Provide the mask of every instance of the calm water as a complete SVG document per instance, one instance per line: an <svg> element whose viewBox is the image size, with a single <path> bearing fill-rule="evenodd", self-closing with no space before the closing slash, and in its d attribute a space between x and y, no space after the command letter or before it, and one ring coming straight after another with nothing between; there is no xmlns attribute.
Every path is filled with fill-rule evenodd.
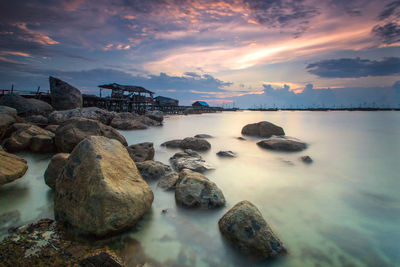
<svg viewBox="0 0 400 267"><path fill-rule="evenodd" d="M226 208L212 211L186 210L176 206L173 192L165 192L154 183L150 184L156 197L151 211L138 225L137 229L125 234L123 238L125 255L133 254L132 264L141 261L153 261L164 265L201 266L250 266L267 264L253 262L241 256L227 245L220 236L217 224L219 218L230 208L241 200L249 200L258 207L271 227L286 245L289 251L288 255L272 262L272 266L400 266L400 112L224 112L226 113L168 117L163 126L141 131L122 131L129 144L147 141L154 142L156 153L155 160L167 163L169 158L177 151L160 147L161 143L167 140L186 137L201 133L212 134L215 138L209 140L212 145L211 150L202 154L206 161L215 165L216 169L205 174L221 188L227 201ZM52 194L42 180L50 155L19 154L28 160L29 169L25 177L0 189L0 214L17 209L21 213L20 223L32 221L39 218L52 216ZM236 140L244 124L266 120L282 126L288 136L293 136L309 143L309 149L299 153L273 152L261 149L256 144L258 139ZM221 159L214 154L220 150L231 150L238 153L238 157L233 159ZM314 160L313 164L307 165L298 160L301 155L310 155ZM135 240L140 241L144 255L137 255L137 244ZM161 213L162 209L169 209L166 214Z"/></svg>

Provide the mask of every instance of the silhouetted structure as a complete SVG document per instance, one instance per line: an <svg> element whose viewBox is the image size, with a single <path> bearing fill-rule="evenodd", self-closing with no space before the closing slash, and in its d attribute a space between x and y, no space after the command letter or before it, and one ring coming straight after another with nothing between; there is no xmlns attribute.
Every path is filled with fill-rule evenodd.
<svg viewBox="0 0 400 267"><path fill-rule="evenodd" d="M193 103L192 106L193 107L209 107L208 103L207 103L204 101L197 101Z"/></svg>

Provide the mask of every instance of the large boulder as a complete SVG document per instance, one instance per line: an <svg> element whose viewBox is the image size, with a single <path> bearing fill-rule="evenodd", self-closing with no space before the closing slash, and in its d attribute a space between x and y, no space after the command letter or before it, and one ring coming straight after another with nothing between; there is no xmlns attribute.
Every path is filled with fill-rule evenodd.
<svg viewBox="0 0 400 267"><path fill-rule="evenodd" d="M221 234L235 247L244 253L262 259L275 257L280 254L286 253L285 247L269 226L258 209L253 204L248 201L241 201L231 209L220 219L218 223Z"/></svg>
<svg viewBox="0 0 400 267"><path fill-rule="evenodd" d="M84 108L78 108L66 110L59 111L55 111L50 114L48 120L49 124L61 124L70 119L74 117L89 119L96 120L108 126L114 118L115 114L106 110L95 107L86 107Z"/></svg>
<svg viewBox="0 0 400 267"><path fill-rule="evenodd" d="M255 136L264 137L270 137L273 135L279 136L280 135L285 135L283 128L269 122L265 121L262 121L257 123L249 124L243 127L241 133L245 135Z"/></svg>
<svg viewBox="0 0 400 267"><path fill-rule="evenodd" d="M19 95L13 94L15 95L5 95L0 98L0 105L8 106L17 110L17 114L21 116L39 115L43 115L47 116L53 109L53 107L47 103L43 101L35 99L31 99L25 98Z"/></svg>
<svg viewBox="0 0 400 267"><path fill-rule="evenodd" d="M187 169L185 169L180 172L179 177L180 180L175 189L175 198L177 203L185 207L194 208L199 208L210 209L220 207L225 205L225 200L224 196L222 192L215 183L211 181L201 174Z"/></svg>
<svg viewBox="0 0 400 267"><path fill-rule="evenodd" d="M145 143L141 143L128 146L127 149L132 159L136 162L140 162L148 160L153 160L155 152L154 148L153 143L149 142L143 142Z"/></svg>
<svg viewBox="0 0 400 267"><path fill-rule="evenodd" d="M30 149L32 152L45 153L49 152L54 151L55 148L53 139L55 134L51 132L34 125L22 123L16 123L12 126L17 129L11 134L10 138L6 139L4 144L7 150L11 152L17 152ZM35 138L33 142L34 136Z"/></svg>
<svg viewBox="0 0 400 267"><path fill-rule="evenodd" d="M163 112L158 110L155 110L151 111L146 111L146 114L145 115L151 119L161 123L163 120L164 119Z"/></svg>
<svg viewBox="0 0 400 267"><path fill-rule="evenodd" d="M121 130L138 130L147 129L148 127L144 124L138 120L132 119L123 119L119 117L115 117L111 122L111 124L110 124L113 128Z"/></svg>
<svg viewBox="0 0 400 267"><path fill-rule="evenodd" d="M49 78L50 88L50 93L52 106L57 110L65 110L77 108L81 108L83 103L82 95L80 91L76 88L61 80L50 76Z"/></svg>
<svg viewBox="0 0 400 267"><path fill-rule="evenodd" d="M50 219L42 219L36 222L26 225L20 226L1 241L0 246L0 252L1 266L28 266L32 267L45 266L73 266L92 267L96 266L111 267L120 267L125 266L124 260L118 256L115 250L112 250L102 242L84 242L80 239L72 236L64 225L56 222Z"/></svg>
<svg viewBox="0 0 400 267"><path fill-rule="evenodd" d="M55 190L56 180L59 176L67 161L70 154L66 153L58 153L52 157L48 166L44 174L44 178L45 182L51 189Z"/></svg>
<svg viewBox="0 0 400 267"><path fill-rule="evenodd" d="M90 136L80 142L70 155L66 164L56 182L54 206L56 220L67 222L75 228L79 233L98 236L104 236L108 234L121 231L132 226L150 209L154 198L152 190L143 179L124 146L119 141L100 136Z"/></svg>
<svg viewBox="0 0 400 267"><path fill-rule="evenodd" d="M17 110L14 108L8 106L4 106L0 105L0 114L6 114L11 116L15 118L17 115Z"/></svg>
<svg viewBox="0 0 400 267"><path fill-rule="evenodd" d="M189 169L193 171L200 172L204 172L208 170L214 169L214 167L210 164L206 163L198 153L192 150L188 149L187 149L183 152L179 152L173 155L174 156L170 158L170 161L173 167L176 171L180 171L184 169Z"/></svg>
<svg viewBox="0 0 400 267"><path fill-rule="evenodd" d="M69 153L73 150L75 146L85 138L89 136L103 136L120 141L124 146L127 146L127 143L124 137L116 130L97 121L88 119L80 118L73 118L68 120L59 126L56 131L55 138L55 143L57 148L59 152Z"/></svg>
<svg viewBox="0 0 400 267"><path fill-rule="evenodd" d="M265 140L263 140L257 143L257 145L263 148L271 150L294 152L301 151L307 148L307 144L296 139L287 137L283 138L284 137L272 137Z"/></svg>
<svg viewBox="0 0 400 267"><path fill-rule="evenodd" d="M160 162L151 160L147 160L147 161L140 162L136 162L136 165L140 173L145 180L156 180L162 177L168 173L171 172L171 168L167 165Z"/></svg>
<svg viewBox="0 0 400 267"><path fill-rule="evenodd" d="M6 152L1 149L0 152L0 185L6 184L11 182L17 179L22 177L25 173L27 171L28 167L26 160L23 159L15 155Z"/></svg>
<svg viewBox="0 0 400 267"><path fill-rule="evenodd" d="M163 124L159 121L158 121L146 116L147 115L141 115L136 118L136 120L147 126L160 126Z"/></svg>
<svg viewBox="0 0 400 267"><path fill-rule="evenodd" d="M183 149L189 149L197 151L205 151L210 149L211 148L211 144L206 140L202 138L188 137L184 139L183 139L181 143L180 144L180 148Z"/></svg>

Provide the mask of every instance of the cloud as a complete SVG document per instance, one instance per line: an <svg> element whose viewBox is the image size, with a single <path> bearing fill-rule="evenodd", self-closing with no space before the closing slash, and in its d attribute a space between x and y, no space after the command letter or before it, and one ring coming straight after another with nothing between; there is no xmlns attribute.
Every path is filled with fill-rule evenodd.
<svg viewBox="0 0 400 267"><path fill-rule="evenodd" d="M382 26L378 25L375 26L372 31L384 44L391 44L395 43L400 42L400 24L394 22L390 22Z"/></svg>
<svg viewBox="0 0 400 267"><path fill-rule="evenodd" d="M306 69L307 69L309 73L316 75L320 77L329 78L357 78L371 76L385 76L396 75L400 74L400 58L396 57L388 57L381 60L382 61L364 59L356 58L344 58L340 59L324 60L314 63L307 65Z"/></svg>

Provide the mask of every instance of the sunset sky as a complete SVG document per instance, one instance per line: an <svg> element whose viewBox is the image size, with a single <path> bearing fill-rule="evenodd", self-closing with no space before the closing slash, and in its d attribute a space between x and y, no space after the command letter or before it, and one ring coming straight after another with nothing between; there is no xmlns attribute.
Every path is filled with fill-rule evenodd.
<svg viewBox="0 0 400 267"><path fill-rule="evenodd" d="M18 90L34 90L39 86L48 91L48 75L63 79L86 93L98 93L97 84L114 83L140 85L161 95L179 99L182 105L197 100L204 100L214 105L249 107L256 106L306 106L359 105L400 106L400 1L370 0L333 0L329 1L305 0L233 0L229 1L113 0L33 1L0 1L0 89L9 89L13 83Z"/></svg>

